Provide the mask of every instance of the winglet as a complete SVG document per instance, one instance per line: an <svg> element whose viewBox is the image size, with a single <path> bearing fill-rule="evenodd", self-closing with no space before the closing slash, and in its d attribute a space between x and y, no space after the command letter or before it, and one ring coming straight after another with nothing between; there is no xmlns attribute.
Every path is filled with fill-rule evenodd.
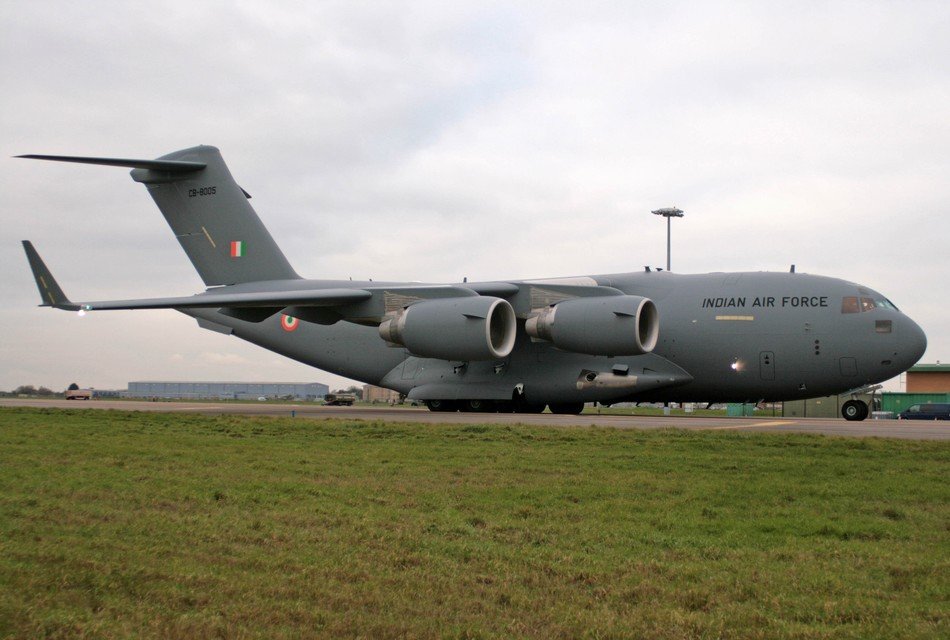
<svg viewBox="0 0 950 640"><path fill-rule="evenodd" d="M24 240L22 242L42 299L42 305L67 310L79 310L80 306L71 302L66 296L37 252L30 241Z"/></svg>

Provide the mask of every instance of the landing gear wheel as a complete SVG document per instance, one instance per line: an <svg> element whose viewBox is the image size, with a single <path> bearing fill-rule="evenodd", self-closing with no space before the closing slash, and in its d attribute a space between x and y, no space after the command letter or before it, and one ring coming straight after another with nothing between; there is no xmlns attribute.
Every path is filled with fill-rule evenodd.
<svg viewBox="0 0 950 640"><path fill-rule="evenodd" d="M574 403L553 403L548 406L553 414L569 414L576 415L581 413L584 408L584 402L576 402Z"/></svg>
<svg viewBox="0 0 950 640"><path fill-rule="evenodd" d="M486 400L473 399L473 400L464 401L462 404L463 410L469 412L494 412L494 403Z"/></svg>
<svg viewBox="0 0 950 640"><path fill-rule="evenodd" d="M866 419L869 413L868 405L863 402L856 400L850 400L843 405L841 411L843 417L848 421L860 421Z"/></svg>
<svg viewBox="0 0 950 640"><path fill-rule="evenodd" d="M424 402L431 412L453 412L458 410L458 402L447 400L429 400Z"/></svg>

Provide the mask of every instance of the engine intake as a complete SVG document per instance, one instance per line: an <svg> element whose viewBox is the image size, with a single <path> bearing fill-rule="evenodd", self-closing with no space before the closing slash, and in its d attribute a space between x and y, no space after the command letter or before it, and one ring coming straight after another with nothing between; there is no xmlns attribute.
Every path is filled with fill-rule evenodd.
<svg viewBox="0 0 950 640"><path fill-rule="evenodd" d="M625 295L569 299L543 309L526 321L526 332L533 338L547 341L564 350L588 354L609 356L638 355L651 352L657 343L659 328L658 312L654 303L645 297Z"/></svg>
<svg viewBox="0 0 950 640"><path fill-rule="evenodd" d="M508 356L514 347L516 331L516 321L512 306L505 300L493 297L472 297L437 299L417 302L401 310L394 316L383 321L379 326L379 335L388 342L404 346L416 356L461 361L502 359Z"/></svg>

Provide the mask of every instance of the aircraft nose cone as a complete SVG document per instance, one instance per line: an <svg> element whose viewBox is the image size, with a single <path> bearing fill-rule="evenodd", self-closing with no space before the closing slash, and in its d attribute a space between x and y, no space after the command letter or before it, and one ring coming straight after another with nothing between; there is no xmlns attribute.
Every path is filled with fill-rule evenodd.
<svg viewBox="0 0 950 640"><path fill-rule="evenodd" d="M925 334L921 327L915 322L907 317L904 330L903 347L910 361L910 367L920 360L926 350L927 344L927 339Z"/></svg>
<svg viewBox="0 0 950 640"><path fill-rule="evenodd" d="M899 320L894 323L896 343L894 343L893 362L892 366L900 373L905 371L918 362L925 352L927 345L927 339L925 333L918 324L908 317L901 315Z"/></svg>

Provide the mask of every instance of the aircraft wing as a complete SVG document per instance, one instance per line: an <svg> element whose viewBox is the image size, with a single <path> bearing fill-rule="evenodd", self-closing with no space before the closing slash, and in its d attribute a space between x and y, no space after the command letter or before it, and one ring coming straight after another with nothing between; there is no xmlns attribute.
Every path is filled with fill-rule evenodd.
<svg viewBox="0 0 950 640"><path fill-rule="evenodd" d="M374 294L362 289L334 288L299 290L248 292L211 291L191 296L123 300L74 302L67 297L29 240L22 242L41 296L44 306L76 311L109 310L222 308L255 309L270 309L270 315L285 307L294 306L327 307L358 303L369 299Z"/></svg>
<svg viewBox="0 0 950 640"><path fill-rule="evenodd" d="M233 308L253 308L268 307L277 309L292 306L313 306L322 307L349 304L369 299L372 295L369 291L358 289L316 289L306 290L242 293L204 293L190 296L125 300L81 302L75 303L78 309L89 311L96 310L115 310L216 308L226 307Z"/></svg>
<svg viewBox="0 0 950 640"><path fill-rule="evenodd" d="M379 285L364 283L360 286L299 289L287 288L249 291L245 286L238 290L228 286L212 289L192 296L74 302L67 297L31 243L22 241L42 299L42 306L78 311L166 309L218 309L225 315L252 322L259 322L281 311L307 321L330 325L341 319L361 324L375 325L407 306L423 300L480 296L508 298L517 317L527 318L537 309L571 298L584 297L619 296L623 293L616 289L591 283L580 286L555 282L492 282L449 285L413 284ZM115 160L114 163L128 163L133 161Z"/></svg>
<svg viewBox="0 0 950 640"><path fill-rule="evenodd" d="M410 285L359 287L348 288L342 287L240 291L226 287L188 296L120 300L74 301L68 298L30 241L22 241L44 306L75 311L134 310L157 309L219 309L223 314L251 322L260 322L282 310L308 321L331 324L341 318L366 324L376 324L387 314L414 302L426 299L477 296L481 293L468 288L445 285ZM510 293L518 288L496 283L489 291ZM337 313L333 308L345 307L351 312L345 317Z"/></svg>

